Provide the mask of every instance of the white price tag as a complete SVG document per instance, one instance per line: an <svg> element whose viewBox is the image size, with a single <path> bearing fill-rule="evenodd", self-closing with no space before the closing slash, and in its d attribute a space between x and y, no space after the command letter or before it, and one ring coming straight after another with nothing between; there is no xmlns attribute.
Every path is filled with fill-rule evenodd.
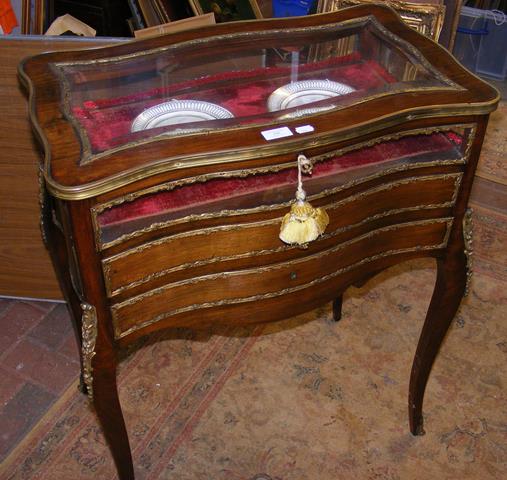
<svg viewBox="0 0 507 480"><path fill-rule="evenodd" d="M304 125L302 126L296 127L295 130L298 134L300 134L312 132L315 130L313 126L311 125Z"/></svg>
<svg viewBox="0 0 507 480"><path fill-rule="evenodd" d="M264 138L269 141L285 137L292 136L294 135L290 128L286 127L278 127L280 128L276 128L268 130L262 131L261 133Z"/></svg>

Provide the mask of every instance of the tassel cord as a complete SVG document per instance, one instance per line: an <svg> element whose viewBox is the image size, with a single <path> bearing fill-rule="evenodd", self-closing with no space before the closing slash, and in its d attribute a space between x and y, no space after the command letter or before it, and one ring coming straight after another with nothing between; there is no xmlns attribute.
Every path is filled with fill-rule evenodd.
<svg viewBox="0 0 507 480"><path fill-rule="evenodd" d="M285 215L282 222L279 238L284 242L290 245L297 245L306 247L308 243L316 239L323 233L329 222L329 217L323 208L313 208L306 200L306 193L303 188L302 181L302 172L311 174L312 166L311 162L302 154L297 156L298 174L298 181L296 193L296 202L292 204L290 212Z"/></svg>
<svg viewBox="0 0 507 480"><path fill-rule="evenodd" d="M298 182L296 194L296 198L299 205L302 205L306 199L306 193L303 188L302 176L302 172L304 169L305 173L311 174L312 165L309 159L305 155L301 154L297 157L298 173Z"/></svg>

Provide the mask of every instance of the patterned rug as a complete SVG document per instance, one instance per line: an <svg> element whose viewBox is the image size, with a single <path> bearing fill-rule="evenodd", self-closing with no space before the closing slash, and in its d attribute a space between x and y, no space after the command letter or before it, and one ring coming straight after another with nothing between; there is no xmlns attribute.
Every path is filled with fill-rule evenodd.
<svg viewBox="0 0 507 480"><path fill-rule="evenodd" d="M477 175L481 177L507 186L507 164L505 161L505 157L507 150L507 101L502 101L499 105L497 110L491 114L477 171Z"/></svg>
<svg viewBox="0 0 507 480"><path fill-rule="evenodd" d="M411 261L382 273L361 289L350 288L345 295L342 322L332 322L331 305L280 323L255 328L198 332L179 330L148 341L122 362L119 385L136 466L137 480L171 479L186 480L335 480L355 478L372 480L505 479L507 464L507 218L476 207L474 247L475 272L471 293L464 301L430 376L424 409L426 436L414 437L408 432L407 411L408 378L416 343L433 287L435 274L433 260ZM111 457L86 397L78 393L74 384L0 467L0 479L107 480L117 478Z"/></svg>

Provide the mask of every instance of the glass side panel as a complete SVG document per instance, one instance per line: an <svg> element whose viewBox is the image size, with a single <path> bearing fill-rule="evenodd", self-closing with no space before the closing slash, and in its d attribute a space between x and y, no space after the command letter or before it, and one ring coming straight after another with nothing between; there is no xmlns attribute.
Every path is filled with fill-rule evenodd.
<svg viewBox="0 0 507 480"><path fill-rule="evenodd" d="M297 166L267 173L254 173L246 176L231 172L230 176L210 177L207 181L191 183L174 187L170 185L160 187L158 191L142 194L133 200L102 206L95 220L99 241L102 246L114 243L124 238L149 230L154 230L171 224L196 218L216 218L286 207L293 201L297 184ZM316 156L312 175L304 178L304 188L310 200L327 195L351 182L371 176L380 175L391 169L416 167L439 163L463 161L470 130L461 128L453 131L428 134L410 134L398 139L380 141L377 145L359 147L349 151L333 152L321 159Z"/></svg>
<svg viewBox="0 0 507 480"><path fill-rule="evenodd" d="M432 88L458 88L451 81L438 73L419 52L384 28L372 17L320 27L241 33L190 41L137 54L91 61L51 64L64 84L63 108L82 136L85 158L157 135L177 135L256 124L267 124L293 117L302 117L335 108L341 108L378 95Z"/></svg>

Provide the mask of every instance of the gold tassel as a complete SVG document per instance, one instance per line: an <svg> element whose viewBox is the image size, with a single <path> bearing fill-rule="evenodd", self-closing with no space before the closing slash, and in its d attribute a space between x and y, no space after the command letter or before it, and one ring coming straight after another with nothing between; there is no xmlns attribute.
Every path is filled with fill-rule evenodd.
<svg viewBox="0 0 507 480"><path fill-rule="evenodd" d="M293 244L302 245L317 239L325 230L329 222L329 218L327 212L322 208L314 208L306 200L306 194L302 187L301 170L310 173L311 167L311 162L303 155L298 155L298 188L296 192L296 201L291 207L291 211L285 215L282 221L279 237L282 241L288 244Z"/></svg>

